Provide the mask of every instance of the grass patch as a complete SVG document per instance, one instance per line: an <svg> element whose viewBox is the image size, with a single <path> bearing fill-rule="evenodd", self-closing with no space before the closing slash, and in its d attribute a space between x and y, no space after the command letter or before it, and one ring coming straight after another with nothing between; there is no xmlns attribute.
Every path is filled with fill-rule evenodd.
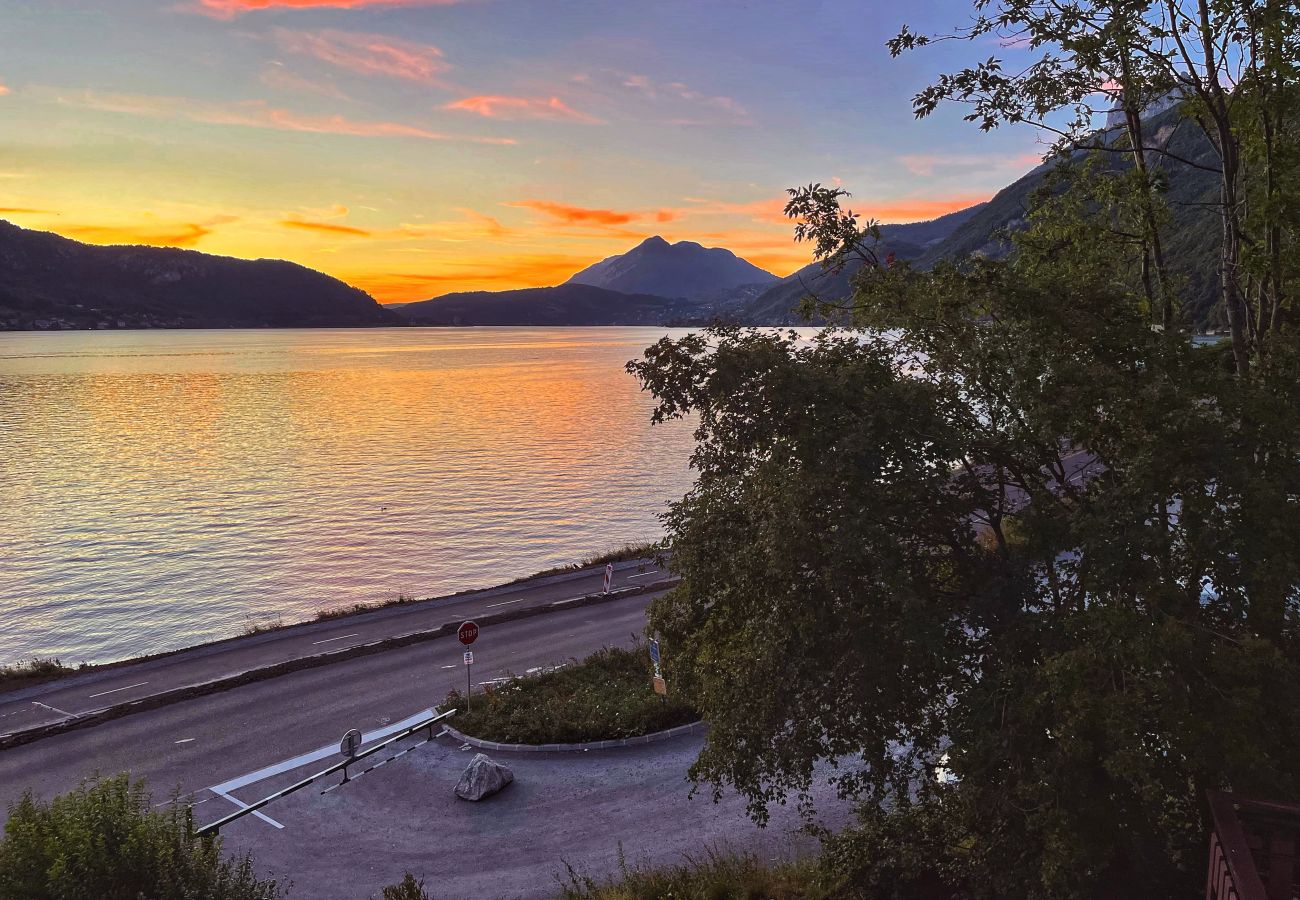
<svg viewBox="0 0 1300 900"><path fill-rule="evenodd" d="M684 863L674 866L651 867L630 865L620 856L620 872L608 878L598 879L585 876L566 864L566 877L561 884L561 897L565 900L659 900L666 897L675 900L794 900L819 900L838 895L835 891L824 886L815 860L767 865L754 855L710 848L700 857L687 856Z"/></svg>
<svg viewBox="0 0 1300 900"><path fill-rule="evenodd" d="M324 608L316 611L314 615L314 621L326 621L393 606L403 605L418 602L417 598L412 595L400 593L394 598L386 600L367 602L360 602Z"/></svg>
<svg viewBox="0 0 1300 900"><path fill-rule="evenodd" d="M57 679L78 671L72 667L64 666L57 658L33 658L15 664L0 666L0 690L14 690Z"/></svg>
<svg viewBox="0 0 1300 900"><path fill-rule="evenodd" d="M617 548L586 558L579 562L549 568L517 580L522 581L580 570L608 563L645 558L655 559L664 552L665 548L658 542L644 542L637 544L629 543Z"/></svg>
<svg viewBox="0 0 1300 900"><path fill-rule="evenodd" d="M639 643L630 649L604 648L582 661L538 675L513 679L474 697L473 712L466 712L465 696L454 690L442 708L454 707L457 711L453 727L467 735L497 742L533 744L582 742L619 739L643 735L696 721L699 715L687 702L671 693L664 699L652 692L652 670L646 647Z"/></svg>

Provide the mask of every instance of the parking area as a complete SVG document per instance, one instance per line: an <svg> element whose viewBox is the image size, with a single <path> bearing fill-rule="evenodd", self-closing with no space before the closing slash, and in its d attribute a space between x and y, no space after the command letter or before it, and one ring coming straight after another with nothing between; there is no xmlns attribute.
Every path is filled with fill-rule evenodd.
<svg viewBox="0 0 1300 900"><path fill-rule="evenodd" d="M716 805L706 790L692 798L685 774L703 742L696 734L661 743L604 752L491 754L514 771L515 782L496 796L475 804L456 799L452 789L475 751L444 735L336 788L342 777L336 774L265 807L262 817L248 815L222 829L228 851L254 853L259 871L292 881L291 897L368 899L409 870L426 880L426 889L435 898L542 898L556 896L567 864L586 874L599 875L617 871L620 851L630 863L679 861L714 844L752 851L768 858L782 858L816 849L792 808L775 807L769 826L758 830L746 816L741 798L729 795ZM197 822L208 823L328 766L340 757L316 758L311 753L217 784L224 797L208 789L195 796ZM851 811L825 788L817 800L823 823L835 827L847 821ZM424 738L419 735L391 747L393 753ZM386 752L366 760L361 770L391 755Z"/></svg>

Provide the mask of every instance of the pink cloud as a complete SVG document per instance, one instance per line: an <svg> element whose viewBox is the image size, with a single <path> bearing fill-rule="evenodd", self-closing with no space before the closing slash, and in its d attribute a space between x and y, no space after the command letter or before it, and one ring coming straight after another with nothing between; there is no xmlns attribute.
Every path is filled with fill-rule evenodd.
<svg viewBox="0 0 1300 900"><path fill-rule="evenodd" d="M561 120L600 125L601 120L570 107L557 97L538 98L492 95L482 95L470 97L444 105L444 109L471 112L484 117L508 120L530 119Z"/></svg>
<svg viewBox="0 0 1300 900"><path fill-rule="evenodd" d="M327 81L315 81L296 74L281 65L275 64L267 67L261 72L260 79L263 84L278 90L315 94L341 101L348 101L352 99L334 84Z"/></svg>
<svg viewBox="0 0 1300 900"><path fill-rule="evenodd" d="M88 90L56 96L59 102L80 108L158 118L171 118L205 123L303 132L371 137L403 137L427 140L509 145L517 143L514 139L444 133L401 122L355 120L340 115L310 116L271 106L261 100L234 102L209 102L177 97L96 92Z"/></svg>
<svg viewBox="0 0 1300 900"><path fill-rule="evenodd" d="M276 29L274 38L285 52L309 56L338 67L364 75L388 77L427 83L435 82L438 75L451 67L442 58L442 51L436 46L375 34L327 30L313 32Z"/></svg>
<svg viewBox="0 0 1300 900"><path fill-rule="evenodd" d="M264 10L295 10L325 8L348 9L389 6L430 6L453 5L464 0L197 0L197 2L183 8L221 19L231 19L249 12Z"/></svg>
<svg viewBox="0 0 1300 900"><path fill-rule="evenodd" d="M1011 156L979 154L912 154L899 156L898 160L909 173L923 177L932 177L936 174L979 171L998 172L1025 172L1038 166L1042 161L1041 154L1025 153Z"/></svg>
<svg viewBox="0 0 1300 900"><path fill-rule="evenodd" d="M0 97L11 93L10 89L2 83L0 83Z"/></svg>

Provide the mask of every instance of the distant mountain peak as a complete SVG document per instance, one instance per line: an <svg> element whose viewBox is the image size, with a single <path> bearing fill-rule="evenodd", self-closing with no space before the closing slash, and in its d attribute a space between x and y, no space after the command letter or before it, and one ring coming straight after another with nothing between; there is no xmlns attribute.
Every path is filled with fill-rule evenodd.
<svg viewBox="0 0 1300 900"><path fill-rule="evenodd" d="M721 248L706 248L693 241L670 242L656 234L625 253L610 257L579 272L568 280L568 284L584 284L627 293L696 299L707 297L745 285L774 283L778 277Z"/></svg>

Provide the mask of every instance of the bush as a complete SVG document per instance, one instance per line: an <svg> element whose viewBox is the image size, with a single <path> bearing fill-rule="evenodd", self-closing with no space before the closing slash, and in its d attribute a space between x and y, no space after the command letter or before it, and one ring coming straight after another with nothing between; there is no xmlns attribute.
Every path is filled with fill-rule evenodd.
<svg viewBox="0 0 1300 900"><path fill-rule="evenodd" d="M475 698L472 712L466 712L464 696L452 691L447 702L458 710L453 727L467 734L484 739L508 743L568 743L618 739L642 735L693 722L699 718L693 707L678 695L670 693L665 699L651 692L652 671L645 645L638 644L631 649L604 648L582 662L535 676L514 679Z"/></svg>
<svg viewBox="0 0 1300 900"><path fill-rule="evenodd" d="M222 860L219 837L195 837L191 810L178 802L155 810L143 783L122 775L104 780L92 780L44 805L27 794L11 808L0 847L0 900L65 900L70 897L102 900L275 900L284 894L277 882L255 878L250 857Z"/></svg>
<svg viewBox="0 0 1300 900"><path fill-rule="evenodd" d="M415 878L413 874L408 871L401 882L393 885L386 886L383 890L381 900L433 900L423 889L423 880Z"/></svg>
<svg viewBox="0 0 1300 900"><path fill-rule="evenodd" d="M785 863L770 868L752 854L740 854L710 847L702 858L687 857L684 864L656 868L631 866L620 856L620 871L616 876L601 880L584 875L566 865L567 882L561 888L564 900L693 900L807 900L836 896L823 887L815 866L809 863Z"/></svg>
<svg viewBox="0 0 1300 900"><path fill-rule="evenodd" d="M0 689L12 690L56 679L72 673L74 669L63 665L58 658L38 658L34 658L14 664L0 666Z"/></svg>

